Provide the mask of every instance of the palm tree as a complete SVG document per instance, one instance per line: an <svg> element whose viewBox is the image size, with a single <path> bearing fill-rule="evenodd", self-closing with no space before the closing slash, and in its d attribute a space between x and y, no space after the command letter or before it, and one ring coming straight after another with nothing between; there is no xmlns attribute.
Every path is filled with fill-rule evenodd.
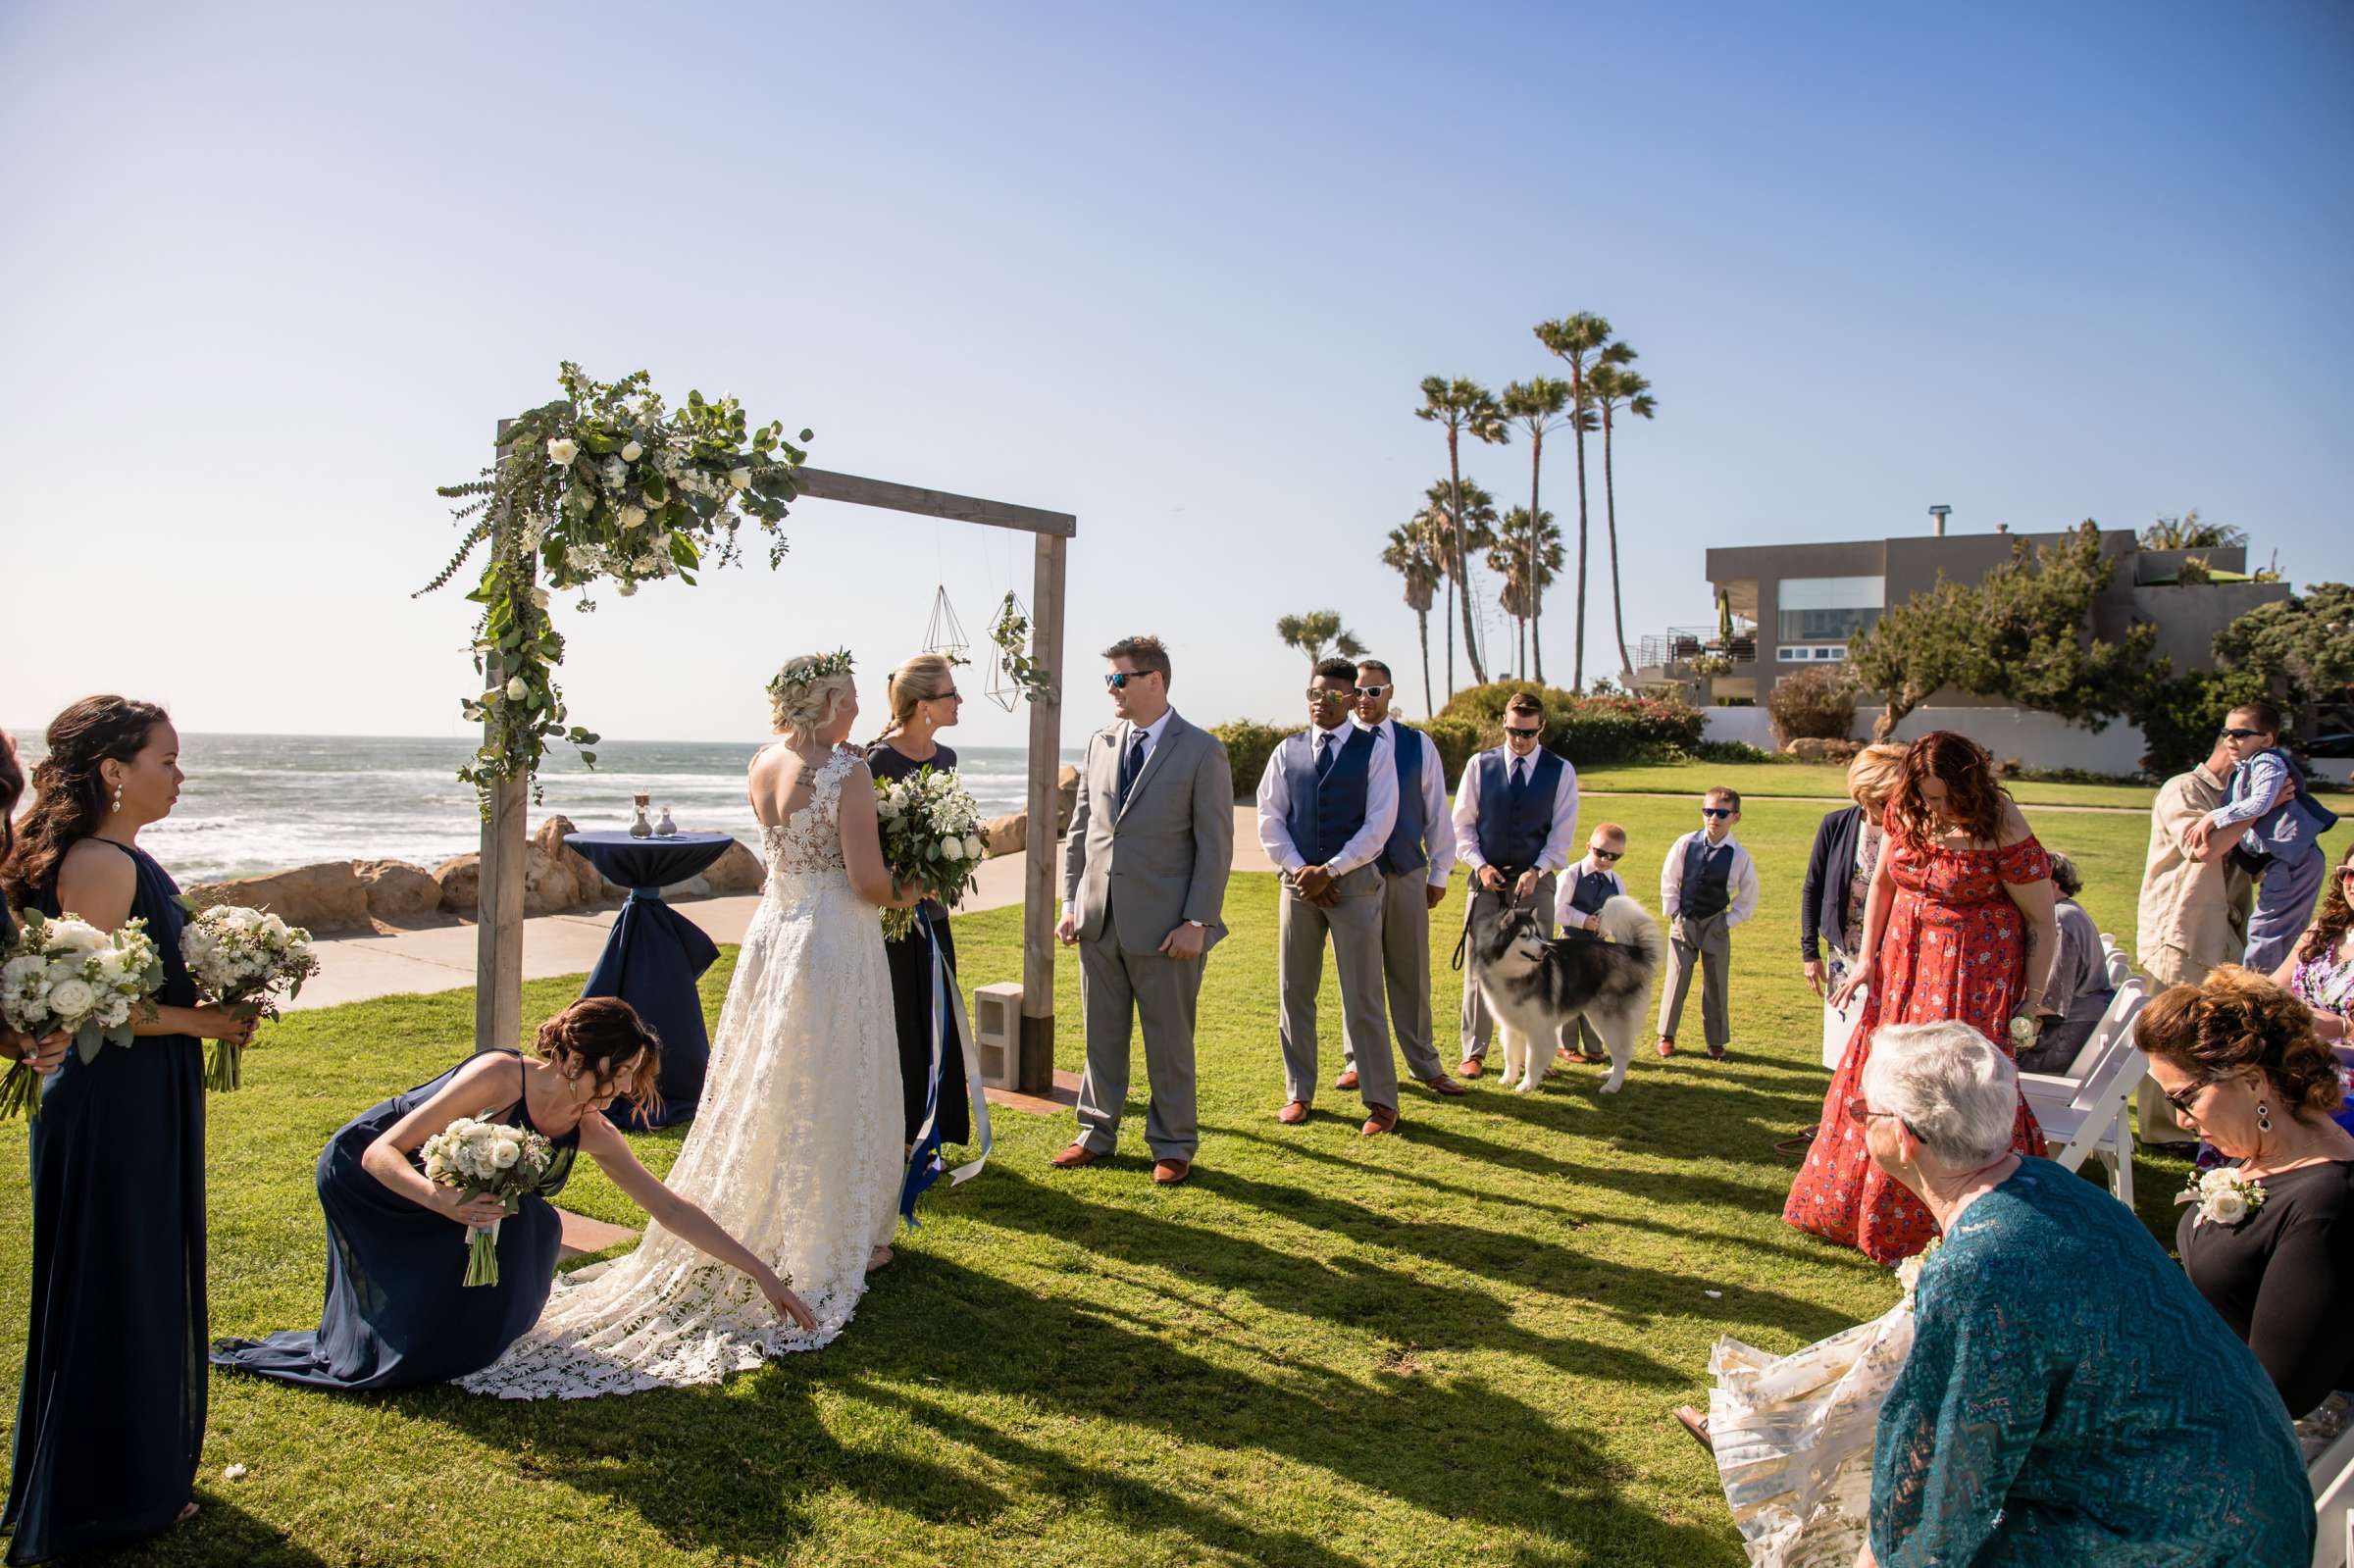
<svg viewBox="0 0 2354 1568"><path fill-rule="evenodd" d="M2142 548L2153 550L2223 548L2245 546L2248 539L2246 531L2232 526L2204 523L2193 508L2178 518L2160 518L2142 533L2138 542Z"/></svg>
<svg viewBox="0 0 2354 1568"><path fill-rule="evenodd" d="M1540 524L1532 530L1528 508L1514 507L1505 515L1486 563L1506 580L1499 597L1500 606L1519 623L1524 633L1532 634L1545 588L1555 580L1564 560L1561 534L1550 512L1539 514ZM1519 643L1521 677L1527 677L1530 634L1524 634Z"/></svg>
<svg viewBox="0 0 2354 1568"><path fill-rule="evenodd" d="M1614 625L1622 684L1632 685L1632 669L1624 636L1622 588L1615 530L1612 441L1614 414L1622 405L1628 413L1648 420L1655 416L1657 406L1646 378L1623 367L1635 357L1634 351L1624 347L1622 357L1597 365L1587 384L1600 417L1605 466L1607 530L1610 547Z"/></svg>
<svg viewBox="0 0 2354 1568"><path fill-rule="evenodd" d="M1416 612L1425 687L1425 715L1434 714L1427 625L1439 581L1446 574L1438 552L1437 538L1427 513L1419 513L1403 526L1391 530L1381 559L1383 564L1400 573L1405 581L1405 601Z"/></svg>
<svg viewBox="0 0 2354 1568"><path fill-rule="evenodd" d="M1463 511L1458 439L1466 431L1479 440L1500 444L1509 437L1502 411L1492 393L1472 380L1458 377L1452 381L1433 376L1424 378L1420 385L1425 401L1415 417L1440 424L1446 432L1453 499L1450 511L1458 517ZM1454 539L1449 587L1448 683L1452 697L1455 686L1453 656L1453 608L1456 586L1467 579L1468 561L1463 538ZM1487 679L1479 652L1471 603L1467 590L1462 598L1461 619L1466 655L1475 683L1484 684Z"/></svg>
<svg viewBox="0 0 2354 1568"><path fill-rule="evenodd" d="M1575 635L1572 690L1582 690L1582 666L1585 641L1586 585L1589 533L1584 435L1591 427L1589 394L1586 379L1592 358L1602 353L1612 336L1611 323L1596 314L1578 312L1556 322L1538 323L1533 331L1543 345L1570 366L1571 417L1577 440L1578 519Z"/></svg>
<svg viewBox="0 0 2354 1568"><path fill-rule="evenodd" d="M1531 494L1527 511L1541 514L1540 499L1541 459L1544 435L1567 423L1562 417L1574 394L1569 383L1538 376L1525 382L1513 381L1506 389L1501 405L1504 414L1526 430L1531 452ZM1533 605L1527 619L1529 637L1535 646L1535 678L1542 684L1541 637L1537 628L1536 609ZM1538 576L1532 564L1527 574L1533 579ZM1528 542L1536 542L1532 533Z"/></svg>
<svg viewBox="0 0 2354 1568"><path fill-rule="evenodd" d="M1475 481L1441 480L1426 490L1426 505L1420 516L1428 525L1450 590L1450 604L1458 590L1466 607L1473 605L1474 585L1467 573L1470 563L1493 545L1499 517L1492 494ZM1452 502L1458 488L1462 504L1460 527L1457 523ZM1463 574L1458 578L1454 563L1462 562Z"/></svg>
<svg viewBox="0 0 2354 1568"><path fill-rule="evenodd" d="M1328 645L1341 656L1354 659L1365 653L1365 646L1349 631L1343 627L1340 614L1334 610L1318 610L1300 615L1281 616L1276 625L1277 634L1282 641L1305 652L1311 667L1324 657Z"/></svg>

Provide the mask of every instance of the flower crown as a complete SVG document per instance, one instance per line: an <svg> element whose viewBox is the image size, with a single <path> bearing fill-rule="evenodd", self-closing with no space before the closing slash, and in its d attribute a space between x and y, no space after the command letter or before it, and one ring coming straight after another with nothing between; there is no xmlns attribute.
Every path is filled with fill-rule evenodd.
<svg viewBox="0 0 2354 1568"><path fill-rule="evenodd" d="M772 699L780 702L825 679L849 675L853 669L852 654L846 649L839 649L831 653L803 655L789 661L772 680L767 688Z"/></svg>

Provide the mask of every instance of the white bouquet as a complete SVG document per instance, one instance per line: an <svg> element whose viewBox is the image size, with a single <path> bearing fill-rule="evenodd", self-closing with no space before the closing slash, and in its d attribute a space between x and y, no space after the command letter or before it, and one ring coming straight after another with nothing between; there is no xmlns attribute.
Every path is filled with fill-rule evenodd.
<svg viewBox="0 0 2354 1568"><path fill-rule="evenodd" d="M162 957L139 918L128 920L111 935L70 914L53 920L31 911L0 970L0 1014L8 1026L37 1037L68 1033L85 1065L104 1044L130 1045L132 1011L164 986ZM40 1080L26 1063L18 1062L0 1085L0 1118L39 1113Z"/></svg>
<svg viewBox="0 0 2354 1568"><path fill-rule="evenodd" d="M321 968L306 929L287 925L281 917L245 907L221 905L195 911L181 933L181 952L190 976L205 998L245 1016L278 1017L281 991L287 1000L299 994L302 983ZM232 1090L240 1087L242 1047L216 1039L208 1057L206 1087L216 1090Z"/></svg>
<svg viewBox="0 0 2354 1568"><path fill-rule="evenodd" d="M553 1162L553 1145L537 1132L481 1118L460 1117L422 1143L420 1154L425 1175L435 1184L458 1189L465 1198L487 1195L499 1199L507 1212L514 1213L522 1195L536 1189ZM499 1280L496 1245L500 1225L495 1221L488 1229L468 1228L469 1260L463 1286L495 1286Z"/></svg>
<svg viewBox="0 0 2354 1568"><path fill-rule="evenodd" d="M980 835L979 803L963 786L956 772L925 768L896 782L877 781L877 810L886 865L896 881L921 885L928 896L947 905L955 903L977 879L987 846ZM885 936L896 940L913 931L916 918L911 910L885 910L882 917Z"/></svg>

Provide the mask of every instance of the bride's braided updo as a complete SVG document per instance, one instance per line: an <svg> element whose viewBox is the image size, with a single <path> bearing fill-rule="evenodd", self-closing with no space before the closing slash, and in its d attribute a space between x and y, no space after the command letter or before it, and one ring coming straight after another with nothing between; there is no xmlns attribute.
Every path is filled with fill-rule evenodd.
<svg viewBox="0 0 2354 1568"><path fill-rule="evenodd" d="M832 713L841 695L852 688L852 657L845 648L829 654L804 654L788 662L768 685L774 729L800 736L810 735Z"/></svg>

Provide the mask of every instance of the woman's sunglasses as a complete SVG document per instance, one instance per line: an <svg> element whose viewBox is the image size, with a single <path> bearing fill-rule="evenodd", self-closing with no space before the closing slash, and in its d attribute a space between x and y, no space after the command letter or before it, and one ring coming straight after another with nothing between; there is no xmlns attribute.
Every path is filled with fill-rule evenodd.
<svg viewBox="0 0 2354 1568"><path fill-rule="evenodd" d="M2214 1080L2202 1080L2179 1091L2164 1093L2163 1097L2179 1116L2196 1120L2192 1107L2207 1087L2212 1087Z"/></svg>

